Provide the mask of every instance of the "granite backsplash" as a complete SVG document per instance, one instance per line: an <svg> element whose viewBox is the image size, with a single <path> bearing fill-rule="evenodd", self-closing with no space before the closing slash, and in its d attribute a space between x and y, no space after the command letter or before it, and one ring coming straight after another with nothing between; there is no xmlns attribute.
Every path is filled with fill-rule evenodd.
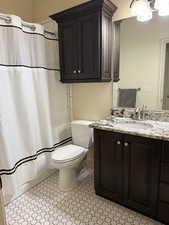
<svg viewBox="0 0 169 225"><path fill-rule="evenodd" d="M162 111L158 110L160 111L152 110L146 110L144 111L145 113L145 118L143 119L147 120L160 121L165 122L169 122L169 111ZM134 108L113 108L111 114L113 116L117 117L132 118L133 115L135 110Z"/></svg>

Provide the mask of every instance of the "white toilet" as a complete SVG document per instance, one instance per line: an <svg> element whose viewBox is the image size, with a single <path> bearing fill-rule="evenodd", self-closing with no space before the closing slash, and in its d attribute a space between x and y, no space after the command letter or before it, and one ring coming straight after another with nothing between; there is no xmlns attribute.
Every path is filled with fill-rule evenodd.
<svg viewBox="0 0 169 225"><path fill-rule="evenodd" d="M71 124L72 133L72 137L73 143L59 148L52 154L52 163L55 167L55 168L59 169L59 186L60 190L66 191L70 190L77 185L78 177L78 176L77 172L80 165L80 164L86 155L92 142L92 137L93 133L92 128L89 128L89 125L93 122L87 121L82 121L78 120L80 121L73 121Z"/></svg>

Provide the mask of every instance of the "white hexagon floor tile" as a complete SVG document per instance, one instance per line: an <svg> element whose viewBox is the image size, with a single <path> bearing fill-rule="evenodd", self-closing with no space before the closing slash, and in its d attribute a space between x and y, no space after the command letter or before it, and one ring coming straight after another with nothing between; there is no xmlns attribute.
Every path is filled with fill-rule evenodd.
<svg viewBox="0 0 169 225"><path fill-rule="evenodd" d="M57 180L57 174L54 174L38 185L34 187L30 190L9 204L6 208L7 220L9 225L159 225L161 224L142 215L119 205L115 203L95 195L93 181L93 176L92 174L88 177L76 188L70 192L62 192L58 189Z"/></svg>

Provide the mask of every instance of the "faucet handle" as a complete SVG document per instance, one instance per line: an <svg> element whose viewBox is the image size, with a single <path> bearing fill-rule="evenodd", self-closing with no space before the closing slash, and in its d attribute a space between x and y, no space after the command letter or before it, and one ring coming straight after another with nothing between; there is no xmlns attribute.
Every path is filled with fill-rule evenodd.
<svg viewBox="0 0 169 225"><path fill-rule="evenodd" d="M135 112L135 119L140 120L140 118L141 112L140 107L136 107Z"/></svg>
<svg viewBox="0 0 169 225"><path fill-rule="evenodd" d="M143 105L142 107L142 111L145 111L146 109L146 105Z"/></svg>
<svg viewBox="0 0 169 225"><path fill-rule="evenodd" d="M143 111L147 110L147 106L145 105L143 105L142 108L142 110L145 110Z"/></svg>
<svg viewBox="0 0 169 225"><path fill-rule="evenodd" d="M135 109L135 113L138 113L140 111L140 107L136 107Z"/></svg>

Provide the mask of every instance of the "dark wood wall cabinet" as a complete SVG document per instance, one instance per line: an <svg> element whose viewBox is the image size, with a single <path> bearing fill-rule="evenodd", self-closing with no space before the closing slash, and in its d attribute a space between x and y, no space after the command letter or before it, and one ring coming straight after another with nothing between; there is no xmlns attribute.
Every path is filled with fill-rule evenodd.
<svg viewBox="0 0 169 225"><path fill-rule="evenodd" d="M95 147L95 154L94 158L95 166L95 188L96 194L121 204L127 207L142 213L150 217L163 222L169 225L169 142L165 142L158 140L141 137L130 135L95 129L94 133Z"/></svg>
<svg viewBox="0 0 169 225"><path fill-rule="evenodd" d="M50 17L58 23L59 47L60 59L61 77L61 81L65 83L80 82L106 82L111 81L111 76L112 72L111 68L112 60L112 17L117 8L110 0L92 0L88 2L64 11L53 15Z"/></svg>

